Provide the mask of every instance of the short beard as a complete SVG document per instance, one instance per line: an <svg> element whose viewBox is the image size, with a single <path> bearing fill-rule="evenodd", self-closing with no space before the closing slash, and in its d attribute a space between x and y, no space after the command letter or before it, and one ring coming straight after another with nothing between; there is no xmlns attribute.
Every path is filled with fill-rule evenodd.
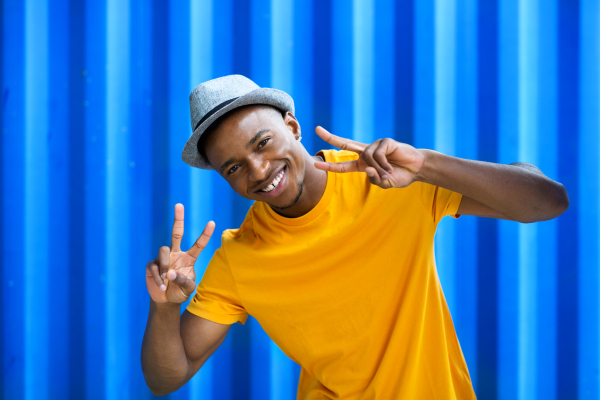
<svg viewBox="0 0 600 400"><path fill-rule="evenodd" d="M302 181L298 181L299 191L298 195L296 197L291 204L286 206L280 207L275 206L271 205L272 208L279 210L284 210L289 208L293 206L298 202L303 191L303 185Z"/></svg>

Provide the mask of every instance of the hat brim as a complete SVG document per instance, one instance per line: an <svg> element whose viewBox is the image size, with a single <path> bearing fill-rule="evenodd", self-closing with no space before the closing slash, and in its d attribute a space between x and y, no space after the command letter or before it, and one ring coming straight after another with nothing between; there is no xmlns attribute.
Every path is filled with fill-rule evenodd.
<svg viewBox="0 0 600 400"><path fill-rule="evenodd" d="M237 108L248 105L261 104L273 106L283 111L290 111L293 115L295 111L293 99L286 93L277 89L267 88L259 88L241 96L212 115L196 128L188 140L182 152L182 158L188 165L203 169L215 170L206 159L199 154L197 147L198 141L207 128L221 116Z"/></svg>

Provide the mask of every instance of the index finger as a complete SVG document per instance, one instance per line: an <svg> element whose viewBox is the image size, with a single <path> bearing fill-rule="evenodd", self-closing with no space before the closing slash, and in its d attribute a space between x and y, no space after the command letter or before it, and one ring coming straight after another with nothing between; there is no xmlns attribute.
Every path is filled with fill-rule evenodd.
<svg viewBox="0 0 600 400"><path fill-rule="evenodd" d="M201 252L206 246L213 233L215 227L215 223L213 221L209 221L204 229L202 233L195 243L187 252L190 255L196 259Z"/></svg>
<svg viewBox="0 0 600 400"><path fill-rule="evenodd" d="M355 141L337 136L332 134L320 126L318 126L315 130L318 136L319 136L328 143L340 149L354 152L360 154L367 148L367 144L365 144Z"/></svg>
<svg viewBox="0 0 600 400"><path fill-rule="evenodd" d="M339 173L355 172L359 171L358 160L342 162L337 163L325 162L318 161L314 164L317 169Z"/></svg>
<svg viewBox="0 0 600 400"><path fill-rule="evenodd" d="M184 230L184 206L179 203L175 205L175 218L172 232L171 251L180 251L181 240L183 236Z"/></svg>

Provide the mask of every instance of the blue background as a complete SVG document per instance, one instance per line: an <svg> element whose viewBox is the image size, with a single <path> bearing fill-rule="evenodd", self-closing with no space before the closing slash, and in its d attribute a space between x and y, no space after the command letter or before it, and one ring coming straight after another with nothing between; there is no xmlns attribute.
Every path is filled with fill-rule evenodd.
<svg viewBox="0 0 600 400"><path fill-rule="evenodd" d="M571 202L569 210L556 220L529 225L470 217L444 220L439 227L436 248L439 275L479 399L600 399L599 197L600 103L600 5L598 0L363 0L226 0L200 1L122 0L6 0L1 3L1 123L0 325L0 394L9 399L145 399L151 397L140 370L140 348L149 305L144 279L145 264L169 241L175 202L186 205L186 231L183 247L191 245L209 219L215 219L218 230L238 226L250 205L213 172L191 169L179 157L190 132L188 94L199 82L231 73L242 73L261 85L281 89L293 95L305 145L312 153L327 146L312 133L319 124L337 134L368 142L383 136L456 156L501 163L530 162L567 187ZM178 399L294 399L299 370L269 339L252 317L245 326L234 325L224 343L192 381L169 398ZM213 240L196 265L199 278L219 241Z"/></svg>

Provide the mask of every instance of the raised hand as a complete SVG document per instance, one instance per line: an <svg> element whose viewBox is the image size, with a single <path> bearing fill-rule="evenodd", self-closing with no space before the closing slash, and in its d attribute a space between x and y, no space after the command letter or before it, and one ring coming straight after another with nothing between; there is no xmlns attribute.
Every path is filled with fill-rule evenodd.
<svg viewBox="0 0 600 400"><path fill-rule="evenodd" d="M343 150L347 150L359 154L359 158L353 161L337 163L323 162L315 162L315 167L322 170L340 173L353 172L365 172L371 183L386 189L394 187L405 187L411 184L416 178L424 163L424 154L420 151L409 145L388 138L384 139L379 139L369 145L334 135L319 126L316 130L317 135L330 144Z"/></svg>
<svg viewBox="0 0 600 400"><path fill-rule="evenodd" d="M212 220L208 222L203 232L192 247L186 252L181 251L180 246L184 231L184 206L178 203L175 207L175 220L173 225L171 247L164 246L160 248L158 257L147 264L146 271L146 281L147 289L152 299L157 303L184 303L196 288L194 265L197 258L201 252L206 246L216 226Z"/></svg>

